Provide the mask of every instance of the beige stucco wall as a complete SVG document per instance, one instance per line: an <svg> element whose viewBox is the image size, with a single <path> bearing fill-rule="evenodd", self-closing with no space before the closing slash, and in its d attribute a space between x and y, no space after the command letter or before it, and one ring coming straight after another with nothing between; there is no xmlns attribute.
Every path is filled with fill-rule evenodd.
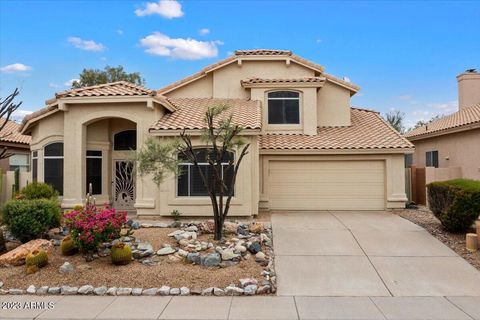
<svg viewBox="0 0 480 320"><path fill-rule="evenodd" d="M262 61L242 60L241 64L235 62L211 72L207 75L184 86L165 94L170 97L232 98L258 100L262 102L264 123L264 132L273 132L315 134L317 126L350 126L350 101L351 93L348 89L328 81L327 80L323 88L308 88L297 86L279 88L276 90L292 90L301 92L301 123L297 125L281 125L269 126L267 120L267 97L266 92L275 90L271 88L242 88L240 81L251 77L268 78L298 78L315 76L315 71L292 62L288 65L283 61Z"/></svg>
<svg viewBox="0 0 480 320"><path fill-rule="evenodd" d="M230 216L247 216L256 215L258 211L259 193L258 188L259 184L258 161L258 144L256 136L245 136L246 142L251 144L249 148L249 152L243 159L237 177L235 189L235 194L232 199L231 206L229 213ZM151 214L169 216L173 210L179 210L182 215L187 216L209 216L213 215L210 197L177 197L177 181L175 176L171 174L158 188L159 196L156 201L156 211L152 211ZM193 137L192 140L194 146L202 147L203 144L198 137ZM234 150L235 157L239 156L240 150Z"/></svg>
<svg viewBox="0 0 480 320"><path fill-rule="evenodd" d="M319 126L348 126L351 124L350 113L350 92L344 88L341 87L330 82L326 82L323 88L320 89L318 93L317 106L317 118Z"/></svg>
<svg viewBox="0 0 480 320"><path fill-rule="evenodd" d="M261 175L260 182L260 209L270 209L271 204L269 203L271 186L269 182L270 163L273 161L295 161L301 169L303 161L380 161L384 163L384 169L385 175L384 179L385 197L385 208L404 208L406 200L404 166L404 154L366 154L334 155L330 154L320 155L316 154L300 155L288 154L265 154L261 155L260 160ZM357 210L359 206L353 206L350 210ZM347 176L344 180L348 180Z"/></svg>
<svg viewBox="0 0 480 320"><path fill-rule="evenodd" d="M438 150L439 156L439 168L454 167L460 167L462 172L462 177L473 179L480 180L480 128L472 130L465 131L419 140L412 141L415 146L415 152L413 156L413 165L420 167L425 167L426 163L426 152Z"/></svg>
<svg viewBox="0 0 480 320"><path fill-rule="evenodd" d="M463 73L457 76L458 86L459 107L460 109L471 106L475 104L480 103L480 73Z"/></svg>

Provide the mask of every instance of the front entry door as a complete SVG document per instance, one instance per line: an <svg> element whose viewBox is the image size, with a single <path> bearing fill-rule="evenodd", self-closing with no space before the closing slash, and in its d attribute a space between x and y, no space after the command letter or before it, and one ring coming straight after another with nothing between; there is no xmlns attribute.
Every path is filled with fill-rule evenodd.
<svg viewBox="0 0 480 320"><path fill-rule="evenodd" d="M125 160L114 160L114 176L113 187L114 199L113 204L116 209L121 210L134 210L135 196L135 187L133 167L133 161Z"/></svg>

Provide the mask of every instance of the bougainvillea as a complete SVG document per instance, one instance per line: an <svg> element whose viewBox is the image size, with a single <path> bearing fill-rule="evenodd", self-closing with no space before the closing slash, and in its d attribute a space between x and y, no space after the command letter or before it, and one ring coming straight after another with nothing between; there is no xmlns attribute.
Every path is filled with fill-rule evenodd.
<svg viewBox="0 0 480 320"><path fill-rule="evenodd" d="M101 243L111 241L120 237L121 230L127 222L126 212L118 212L113 208L106 205L102 208L97 207L92 204L88 204L81 210L74 210L68 213L64 216L66 226L70 229L71 237L79 249L84 252L96 251L98 247Z"/></svg>

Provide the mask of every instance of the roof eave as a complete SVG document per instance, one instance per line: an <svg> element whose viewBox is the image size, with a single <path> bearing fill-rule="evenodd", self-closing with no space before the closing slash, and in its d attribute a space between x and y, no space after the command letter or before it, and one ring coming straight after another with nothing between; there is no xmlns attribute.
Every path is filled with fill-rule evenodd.
<svg viewBox="0 0 480 320"><path fill-rule="evenodd" d="M272 149L264 149L260 148L259 153L262 154L333 154L331 155L340 154L411 154L415 151L414 147L401 147L397 148L370 148L330 149Z"/></svg>
<svg viewBox="0 0 480 320"><path fill-rule="evenodd" d="M455 127L442 130L434 131L420 134L412 136L406 136L404 137L410 141L416 141L435 137L461 132L480 128L480 121L477 122Z"/></svg>

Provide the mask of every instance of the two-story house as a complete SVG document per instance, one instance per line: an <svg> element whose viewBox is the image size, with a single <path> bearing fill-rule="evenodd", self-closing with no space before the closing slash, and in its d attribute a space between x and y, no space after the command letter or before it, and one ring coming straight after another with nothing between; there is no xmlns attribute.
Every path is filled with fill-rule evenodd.
<svg viewBox="0 0 480 320"><path fill-rule="evenodd" d="M68 208L81 203L90 182L98 202L111 202L116 208L136 210L138 215L169 215L175 208L187 216L211 215L211 204L196 172L189 163L181 163L184 167L180 176L170 176L158 189L148 177L133 176L131 168L131 153L142 146L147 138L153 136L163 139L174 137L184 130L196 137L193 142L202 148L199 136L204 125L203 116L208 107L219 104L229 104L235 122L245 129L241 132L251 145L249 154L244 158L238 175L230 215L243 216L255 215L261 210L379 210L404 207L406 200L404 170L404 154L413 152L413 146L386 123L377 112L351 107L350 99L359 90L358 86L326 73L323 67L285 50L242 50L229 57L205 68L199 72L159 90L149 90L124 82L113 83L62 92L46 102L47 106L24 119L21 131L32 136L33 178L50 183L62 194L62 206ZM233 158L238 150L232 150Z"/></svg>

